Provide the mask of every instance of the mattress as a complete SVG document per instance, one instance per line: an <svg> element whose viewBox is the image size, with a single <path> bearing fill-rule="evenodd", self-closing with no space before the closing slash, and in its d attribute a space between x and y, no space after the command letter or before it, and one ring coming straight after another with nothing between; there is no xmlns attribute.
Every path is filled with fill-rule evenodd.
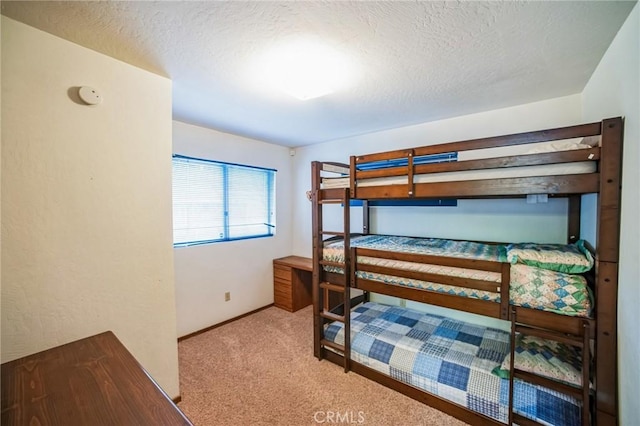
<svg viewBox="0 0 640 426"><path fill-rule="evenodd" d="M595 173L597 168L595 161L586 161L584 162L577 162L543 165L490 169L473 170L424 174L414 175L414 183L429 183L459 181L469 181L487 179L545 176L580 174ZM390 185L407 184L407 176L402 176L398 177L394 177L363 179L358 180L358 187L364 187ZM349 187L349 176L345 177L339 177L323 178L321 189L344 188Z"/></svg>
<svg viewBox="0 0 640 426"><path fill-rule="evenodd" d="M584 277L580 275L562 273L526 265L516 264L511 266L510 283L510 304L572 316L589 317L592 306L591 295ZM382 282L388 284L408 287L489 301L500 302L500 290L501 274L495 272L385 259L363 256L359 256L357 260L359 264L377 265L392 268L487 281L497 283L495 292L472 289L413 279L363 271L356 272L358 278ZM379 250L501 262L505 262L507 258L505 246L499 245L441 239L378 235L368 235L351 238L350 246ZM323 252L324 260L335 262L344 262L344 244L342 240L326 242ZM344 273L341 268L333 266L323 266L327 272Z"/></svg>
<svg viewBox="0 0 640 426"><path fill-rule="evenodd" d="M351 315L351 359L397 380L433 394L502 422L508 422L509 380L499 377L491 372L501 364L509 352L509 334L501 330L489 328L403 308L370 303L353 308ZM514 383L514 412L547 425L580 425L580 403L571 397L540 386L530 384L516 379ZM334 322L325 327L325 339L344 345L344 323Z"/></svg>

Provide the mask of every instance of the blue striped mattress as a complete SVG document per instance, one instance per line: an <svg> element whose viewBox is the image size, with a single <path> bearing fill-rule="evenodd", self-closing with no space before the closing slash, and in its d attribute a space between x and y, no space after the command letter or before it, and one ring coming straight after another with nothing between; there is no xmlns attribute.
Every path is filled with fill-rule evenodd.
<svg viewBox="0 0 640 426"><path fill-rule="evenodd" d="M351 359L400 381L418 388L502 422L508 422L509 381L492 373L509 352L509 334L503 331L404 308L368 302L353 309L351 315ZM580 425L580 402L568 396L545 388L516 380L514 386L514 411L530 419L549 425ZM324 338L340 345L344 344L344 324L335 322L326 326Z"/></svg>

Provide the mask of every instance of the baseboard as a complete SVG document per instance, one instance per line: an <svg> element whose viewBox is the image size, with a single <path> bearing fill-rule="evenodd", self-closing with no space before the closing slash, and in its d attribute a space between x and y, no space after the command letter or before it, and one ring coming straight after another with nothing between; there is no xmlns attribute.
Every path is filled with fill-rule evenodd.
<svg viewBox="0 0 640 426"><path fill-rule="evenodd" d="M198 335L214 329L230 323L263 310L275 305L272 303L262 307L251 311L241 315L222 322L205 328L189 334L182 336L178 338L178 342L181 342L185 340Z"/></svg>

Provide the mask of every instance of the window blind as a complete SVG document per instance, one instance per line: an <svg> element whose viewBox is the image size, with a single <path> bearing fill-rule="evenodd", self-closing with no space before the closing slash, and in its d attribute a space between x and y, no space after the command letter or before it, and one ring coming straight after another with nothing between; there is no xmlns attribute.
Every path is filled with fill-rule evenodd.
<svg viewBox="0 0 640 426"><path fill-rule="evenodd" d="M175 155L173 159L173 216L174 246L180 246L275 235L275 170L206 160Z"/></svg>

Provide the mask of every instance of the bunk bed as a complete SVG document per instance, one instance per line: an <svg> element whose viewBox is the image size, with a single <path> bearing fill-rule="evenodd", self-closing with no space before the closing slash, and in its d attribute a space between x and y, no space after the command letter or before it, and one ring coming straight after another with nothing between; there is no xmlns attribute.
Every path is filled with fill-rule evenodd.
<svg viewBox="0 0 640 426"><path fill-rule="evenodd" d="M612 118L599 122L554 129L419 147L351 157L349 164L312 162L314 356L329 360L473 424L617 424L617 346L616 321L621 168L622 118ZM567 244L545 245L493 243L369 235L369 203L373 200L464 198L511 198L515 197L566 197L568 201ZM402 308L383 306L368 301L371 292L497 318L509 322L509 331L494 330ZM582 194L597 194L597 250L579 238ZM343 230L324 230L323 209L327 204L343 204ZM351 234L351 200L363 200L363 233ZM561 368L548 373L531 364L526 356L553 358ZM352 299L351 289L359 289L364 293ZM336 294L342 303L335 306Z"/></svg>

